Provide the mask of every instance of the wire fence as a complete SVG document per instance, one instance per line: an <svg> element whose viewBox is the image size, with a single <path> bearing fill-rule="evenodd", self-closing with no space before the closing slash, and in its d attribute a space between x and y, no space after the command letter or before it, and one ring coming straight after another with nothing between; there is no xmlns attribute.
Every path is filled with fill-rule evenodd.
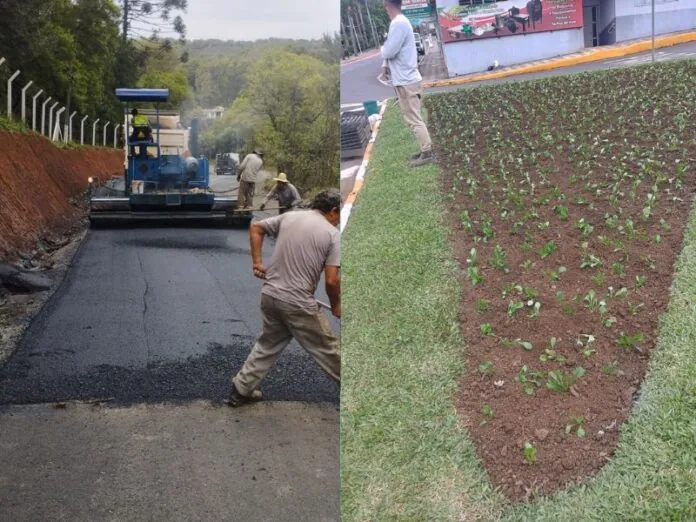
<svg viewBox="0 0 696 522"><path fill-rule="evenodd" d="M6 116L9 120L23 123L26 128L57 142L73 142L87 145L119 148L119 136L122 131L120 122L111 122L83 114L66 106L66 100L45 91L31 80L23 75L21 69L16 69L4 57L0 57L0 115Z"/></svg>

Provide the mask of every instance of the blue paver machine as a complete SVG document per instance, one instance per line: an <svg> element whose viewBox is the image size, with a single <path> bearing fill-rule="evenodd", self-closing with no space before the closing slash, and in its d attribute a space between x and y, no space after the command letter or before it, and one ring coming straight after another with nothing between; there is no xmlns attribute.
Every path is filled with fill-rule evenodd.
<svg viewBox="0 0 696 522"><path fill-rule="evenodd" d="M159 104L168 100L169 89L116 89L116 96L125 105L125 163L123 184L118 187L94 187L91 179L90 202L90 222L115 222L127 220L191 220L198 219L234 222L251 220L249 213L235 213L237 197L217 197L209 185L209 163L206 157L184 157L180 152L163 154L160 144L160 113ZM155 121L150 121L152 131L149 136L141 132L132 136L129 121L129 103L155 103ZM188 144L183 143L185 132L181 129L182 145L185 150Z"/></svg>

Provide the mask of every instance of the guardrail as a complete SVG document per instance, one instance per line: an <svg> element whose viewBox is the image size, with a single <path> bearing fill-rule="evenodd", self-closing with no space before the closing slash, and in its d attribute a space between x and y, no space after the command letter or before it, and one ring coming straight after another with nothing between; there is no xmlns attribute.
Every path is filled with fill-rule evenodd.
<svg viewBox="0 0 696 522"><path fill-rule="evenodd" d="M68 142L75 141L73 135L73 120L79 111L67 112L67 107L61 105L60 101L48 96L42 88L33 93L29 92L32 86L36 89L32 80L27 81L20 89L22 70L18 69L13 71L4 57L0 57L0 70L6 67L11 71L6 83L7 118L11 120L20 120L28 127L53 141L59 141ZM105 122L101 134L103 146L111 145L111 141L108 137L108 127L113 124L113 147L118 148L118 133L121 123ZM91 116L85 115L80 121L80 143L85 144L85 123ZM98 118L93 121L92 145L97 147L97 125L100 119ZM12 98L15 94L19 94L20 104L18 114L14 114L14 109L16 98ZM27 110L27 101L30 96L31 114Z"/></svg>

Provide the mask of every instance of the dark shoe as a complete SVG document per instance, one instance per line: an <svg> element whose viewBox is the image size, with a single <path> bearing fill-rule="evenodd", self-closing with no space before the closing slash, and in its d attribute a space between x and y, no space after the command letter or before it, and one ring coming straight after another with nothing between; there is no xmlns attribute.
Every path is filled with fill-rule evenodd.
<svg viewBox="0 0 696 522"><path fill-rule="evenodd" d="M239 392L233 383L231 386L229 397L226 403L228 406L236 408L242 406L251 402L257 401L262 399L262 395L261 390L254 390L250 396L245 396L239 393Z"/></svg>
<svg viewBox="0 0 696 522"><path fill-rule="evenodd" d="M409 159L412 161L419 159L422 153L421 152L417 152L417 153L412 154Z"/></svg>
<svg viewBox="0 0 696 522"><path fill-rule="evenodd" d="M410 167L417 167L432 163L435 161L435 157L431 150L428 152L424 152L419 154L419 156L411 160L409 164Z"/></svg>

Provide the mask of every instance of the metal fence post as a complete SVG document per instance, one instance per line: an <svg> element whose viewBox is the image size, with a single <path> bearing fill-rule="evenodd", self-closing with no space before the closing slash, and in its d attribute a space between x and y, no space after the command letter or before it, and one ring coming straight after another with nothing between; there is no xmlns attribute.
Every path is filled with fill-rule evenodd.
<svg viewBox="0 0 696 522"><path fill-rule="evenodd" d="M45 126L46 108L47 104L52 100L52 97L48 97L44 102L42 106L42 110L41 129L41 135L45 135Z"/></svg>
<svg viewBox="0 0 696 522"><path fill-rule="evenodd" d="M112 122L108 122L104 125L103 134L103 146L106 147L107 135L107 129L111 123Z"/></svg>
<svg viewBox="0 0 696 522"><path fill-rule="evenodd" d="M47 137L49 137L49 139L52 139L53 131L53 117L55 108L60 104L57 100L49 109L49 118L48 133Z"/></svg>
<svg viewBox="0 0 696 522"><path fill-rule="evenodd" d="M73 137L73 128L72 121L74 116L76 115L77 111L74 111L69 117L68 130L67 134L66 141L72 141Z"/></svg>
<svg viewBox="0 0 696 522"><path fill-rule="evenodd" d="M115 126L114 135L114 148L117 148L118 144L117 146L118 131L121 125L122 124L118 124Z"/></svg>
<svg viewBox="0 0 696 522"><path fill-rule="evenodd" d="M1 65L5 62L5 58L3 57L1 58L0 59L0 65Z"/></svg>
<svg viewBox="0 0 696 522"><path fill-rule="evenodd" d="M100 118L96 119L93 125L93 134L92 145L95 146L96 146L96 129L97 123L101 120L99 119Z"/></svg>
<svg viewBox="0 0 696 522"><path fill-rule="evenodd" d="M62 113L66 110L66 107L62 107L56 114L56 120L55 129L57 129L59 133L60 131L60 117ZM52 138L53 141L56 141L55 136L55 132Z"/></svg>
<svg viewBox="0 0 696 522"><path fill-rule="evenodd" d="M21 115L23 124L26 120L26 92L29 87L33 84L33 81L29 81L24 87L21 92Z"/></svg>
<svg viewBox="0 0 696 522"><path fill-rule="evenodd" d="M84 126L85 122L88 118L88 116L84 116L84 117L81 121L81 145L84 145Z"/></svg>
<svg viewBox="0 0 696 522"><path fill-rule="evenodd" d="M20 74L20 70L16 70L12 75L7 81L7 87L8 91L7 100L7 110L8 118L11 119L12 115L12 96L11 89L13 80Z"/></svg>
<svg viewBox="0 0 696 522"><path fill-rule="evenodd" d="M36 110L37 100L39 96L43 93L43 90L41 89L34 95L33 100L32 124L32 130L36 132Z"/></svg>

